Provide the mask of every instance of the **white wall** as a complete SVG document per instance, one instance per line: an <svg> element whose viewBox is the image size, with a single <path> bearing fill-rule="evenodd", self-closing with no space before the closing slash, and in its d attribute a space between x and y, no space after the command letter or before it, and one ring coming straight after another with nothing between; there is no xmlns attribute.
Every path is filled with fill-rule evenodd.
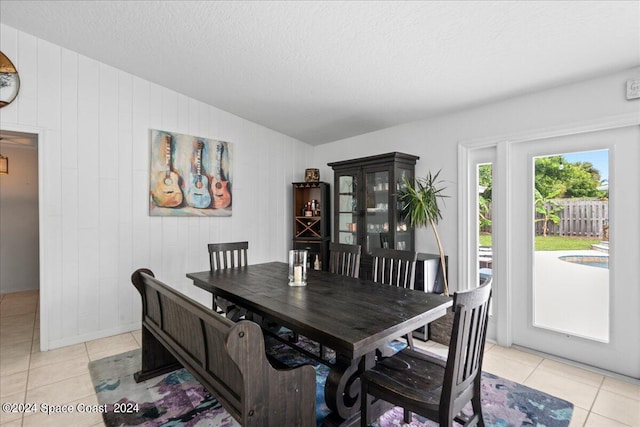
<svg viewBox="0 0 640 427"><path fill-rule="evenodd" d="M0 175L0 293L7 293L38 289L39 285L38 190L38 166L37 149L33 147L21 147L0 142L0 153L9 159L9 175Z"/></svg>
<svg viewBox="0 0 640 427"><path fill-rule="evenodd" d="M416 176L424 176L428 170L435 171L442 169L441 178L445 180L447 198L444 202L443 219L438 226L445 250L450 256L449 271L452 291L457 289L458 277L457 255L458 251L458 195L457 190L458 168L457 157L458 143L470 140L509 138L541 129L549 129L570 126L575 123L623 114L635 113L640 114L640 100L629 101L625 99L626 79L640 76L640 67L632 70L625 70L602 77L479 107L390 128L316 147L314 157L317 164L313 167L320 167L323 179L333 183L333 171L325 165L329 162L394 151L398 151L420 156L416 166ZM430 229L421 229L416 232L416 249L421 252L437 253L437 247Z"/></svg>
<svg viewBox="0 0 640 427"><path fill-rule="evenodd" d="M138 267L150 267L159 278L207 304L211 297L191 286L184 273L208 269L206 243L245 240L250 242L250 263L284 259L291 240L291 182L302 180L313 147L286 136L7 26L0 25L0 48L15 64L20 74L21 89L16 101L1 110L1 129L38 132L40 136L41 331L41 348L48 349L140 328L140 299L130 282L130 275ZM149 128L159 129L234 142L234 185L233 216L225 218L148 217Z"/></svg>

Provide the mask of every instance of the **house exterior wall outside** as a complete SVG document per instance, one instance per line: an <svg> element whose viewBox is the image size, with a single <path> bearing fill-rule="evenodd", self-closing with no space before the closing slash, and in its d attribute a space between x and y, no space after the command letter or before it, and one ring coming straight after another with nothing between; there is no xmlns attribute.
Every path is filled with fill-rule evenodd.
<svg viewBox="0 0 640 427"><path fill-rule="evenodd" d="M184 273L208 269L207 243L246 240L250 242L250 263L284 260L291 241L290 212L291 182L302 180L312 152L309 145L68 50L5 25L0 25L0 48L16 65L21 77L21 90L15 101L0 112L1 129L38 132L40 163L41 339L45 350L140 328L140 299L130 282L130 274L138 267L150 267L159 277L206 305L211 296L193 287ZM228 141L234 144L234 173L233 216L224 218L148 217L149 129L159 129Z"/></svg>

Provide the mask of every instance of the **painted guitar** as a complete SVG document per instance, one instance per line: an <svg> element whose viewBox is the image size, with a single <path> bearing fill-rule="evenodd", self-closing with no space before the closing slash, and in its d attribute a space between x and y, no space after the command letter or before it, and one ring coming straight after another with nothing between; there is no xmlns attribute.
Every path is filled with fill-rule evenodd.
<svg viewBox="0 0 640 427"><path fill-rule="evenodd" d="M231 195L228 188L228 181L222 180L221 163L221 157L223 148L221 143L218 143L216 150L216 172L214 177L212 180L211 190L213 198L213 207L217 209L228 207L231 203Z"/></svg>
<svg viewBox="0 0 640 427"><path fill-rule="evenodd" d="M209 182L207 177L202 174L202 162L203 142L198 141L196 145L196 149L194 153L195 158L194 161L195 174L191 173L188 187L185 196L186 196L187 204L196 208L208 208L211 203L211 196L209 192Z"/></svg>
<svg viewBox="0 0 640 427"><path fill-rule="evenodd" d="M176 172L172 170L171 160L172 138L169 134L163 137L163 142L165 146L165 164L166 170L158 174L155 187L152 191L153 202L160 207L177 207L183 202L183 195L179 185L179 176Z"/></svg>

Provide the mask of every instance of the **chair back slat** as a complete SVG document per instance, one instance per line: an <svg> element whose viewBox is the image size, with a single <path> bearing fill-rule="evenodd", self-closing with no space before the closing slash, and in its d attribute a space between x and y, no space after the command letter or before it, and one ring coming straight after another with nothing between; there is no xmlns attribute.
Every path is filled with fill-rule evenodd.
<svg viewBox="0 0 640 427"><path fill-rule="evenodd" d="M450 402L455 403L455 398L463 393L478 380L481 369L481 364L486 338L491 290L491 278L480 287L471 291L455 292L453 301L454 319L452 333L444 379L442 399L448 398ZM460 409L454 408L454 413L458 413Z"/></svg>
<svg viewBox="0 0 640 427"><path fill-rule="evenodd" d="M361 246L359 245L351 245L335 243L330 243L330 254L329 271L333 273L353 277L358 279L360 266Z"/></svg>
<svg viewBox="0 0 640 427"><path fill-rule="evenodd" d="M208 244L208 249L210 257L210 270L213 271L231 268L242 267L248 265L247 254L248 246L248 242L231 242L229 243L222 243Z"/></svg>
<svg viewBox="0 0 640 427"><path fill-rule="evenodd" d="M219 243L207 244L208 248L210 265L210 271L225 270L231 268L243 267L248 265L248 260L247 256L248 248L248 242L239 242ZM217 295L213 295L213 299L212 310L226 313L227 317L234 321L236 321L246 314L246 310L238 307L229 301Z"/></svg>
<svg viewBox="0 0 640 427"><path fill-rule="evenodd" d="M405 251L390 249L379 248L372 251L372 255L374 259L373 265L372 278L374 282L391 285L404 288L413 289L414 285L415 269L417 253L412 251Z"/></svg>

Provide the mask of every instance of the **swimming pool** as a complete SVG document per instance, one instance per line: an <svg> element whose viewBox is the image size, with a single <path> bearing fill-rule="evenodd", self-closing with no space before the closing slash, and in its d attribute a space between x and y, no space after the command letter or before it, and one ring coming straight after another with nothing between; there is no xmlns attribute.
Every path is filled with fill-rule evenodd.
<svg viewBox="0 0 640 427"><path fill-rule="evenodd" d="M568 262L589 266L609 269L609 256L587 255L567 255L565 256L560 256L559 259Z"/></svg>

